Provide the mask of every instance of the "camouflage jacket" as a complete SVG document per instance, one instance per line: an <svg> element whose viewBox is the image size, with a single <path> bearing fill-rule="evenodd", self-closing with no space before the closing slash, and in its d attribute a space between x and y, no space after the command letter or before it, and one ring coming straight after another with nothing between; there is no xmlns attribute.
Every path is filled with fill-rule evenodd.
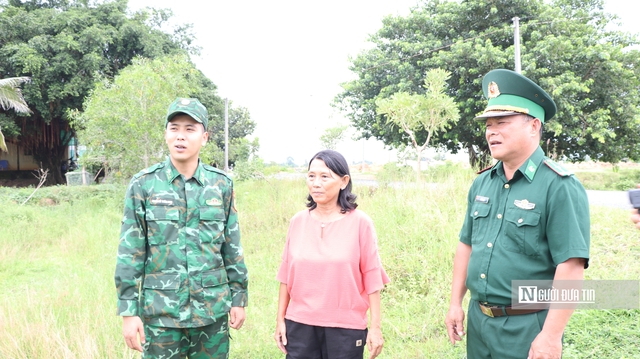
<svg viewBox="0 0 640 359"><path fill-rule="evenodd" d="M118 297L117 314L121 316L140 316L146 324L168 327L198 327L208 325L225 316L232 306L246 307L248 279L241 246L237 212L234 206L233 183L224 173L208 165L199 164L193 177L186 182L168 159L164 162L157 164L136 174L131 180L126 195L115 274L115 281Z"/></svg>

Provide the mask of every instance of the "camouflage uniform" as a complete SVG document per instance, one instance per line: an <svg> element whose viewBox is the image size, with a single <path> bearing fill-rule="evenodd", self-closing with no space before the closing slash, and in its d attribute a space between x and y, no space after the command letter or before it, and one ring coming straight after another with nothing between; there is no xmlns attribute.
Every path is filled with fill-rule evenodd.
<svg viewBox="0 0 640 359"><path fill-rule="evenodd" d="M115 275L118 298L117 314L121 316L141 316L147 333L148 327L189 328L203 327L222 321L226 322L231 306L243 307L247 305L247 269L244 263L237 214L234 204L233 187L232 181L222 172L208 165L199 164L192 178L186 181L167 158L165 162L157 164L136 174L131 181L127 191Z"/></svg>

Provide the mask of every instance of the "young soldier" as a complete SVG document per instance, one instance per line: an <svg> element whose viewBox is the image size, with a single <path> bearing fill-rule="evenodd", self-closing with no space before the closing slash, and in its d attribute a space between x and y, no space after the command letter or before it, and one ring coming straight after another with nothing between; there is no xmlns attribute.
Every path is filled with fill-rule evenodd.
<svg viewBox="0 0 640 359"><path fill-rule="evenodd" d="M237 214L234 204L233 183L226 174L199 161L199 152L207 140L208 112L197 99L178 98L169 107L165 123L165 139L171 154L166 160L140 172L133 177L127 191L115 275L118 299L117 314L123 317L123 334L127 346L143 353L143 358L187 357L192 358L228 358L229 346L228 326L239 330L245 319L244 308L247 304L247 271L243 258Z"/></svg>
<svg viewBox="0 0 640 359"><path fill-rule="evenodd" d="M481 173L469 190L467 211L455 257L451 301L445 322L451 342L459 341L464 334L462 301L468 289L472 295L468 310L467 359L483 358L516 359L560 358L562 350L562 335L573 309L554 309L548 310L511 308L511 280L581 280L588 265L590 236L589 208L586 192L578 180L570 173L546 157L540 147L542 124L554 116L557 107L546 92L528 78L509 70L493 70L484 77L482 87L489 101L485 112L476 118L486 122L486 137L492 156L499 162Z"/></svg>

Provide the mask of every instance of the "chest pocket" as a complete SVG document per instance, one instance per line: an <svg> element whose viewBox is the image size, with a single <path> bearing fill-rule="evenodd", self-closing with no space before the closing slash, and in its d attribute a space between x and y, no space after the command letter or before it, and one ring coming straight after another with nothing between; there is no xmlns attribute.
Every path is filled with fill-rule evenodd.
<svg viewBox="0 0 640 359"><path fill-rule="evenodd" d="M220 241L224 238L223 234L225 229L226 219L225 211L221 208L208 206L199 207L200 213L200 238L202 243L209 243L213 241Z"/></svg>
<svg viewBox="0 0 640 359"><path fill-rule="evenodd" d="M149 245L159 245L166 244L168 239L170 241L177 240L179 226L180 212L177 208L168 206L151 206L146 209L147 235Z"/></svg>
<svg viewBox="0 0 640 359"><path fill-rule="evenodd" d="M540 234L540 213L529 210L524 210L513 206L507 208L505 214L505 237L501 238L503 247L509 251L531 256L539 256L538 245Z"/></svg>
<svg viewBox="0 0 640 359"><path fill-rule="evenodd" d="M472 210L470 214L473 219L472 236L472 244L477 244L483 242L485 238L488 229L490 225L488 217L491 209L491 204L485 203L474 203Z"/></svg>

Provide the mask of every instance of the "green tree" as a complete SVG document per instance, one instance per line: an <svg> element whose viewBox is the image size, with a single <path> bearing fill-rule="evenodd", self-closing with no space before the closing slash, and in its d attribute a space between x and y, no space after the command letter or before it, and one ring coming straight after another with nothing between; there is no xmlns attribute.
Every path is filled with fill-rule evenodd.
<svg viewBox="0 0 640 359"><path fill-rule="evenodd" d="M113 78L120 70L129 65L136 56L152 58L174 53L193 52L197 50L191 44L192 34L189 26L178 27L171 35L160 31L162 24L171 16L170 12L158 10L143 10L128 17L126 0L97 2L65 0L55 1L32 0L28 1L11 0L0 5L0 73L10 77L29 76L33 80L22 90L33 114L27 118L12 114L6 114L15 125L10 136L16 138L22 148L33 153L36 160L50 170L49 183L64 183L59 166L72 135L67 114L82 107L83 100L93 88L97 78Z"/></svg>
<svg viewBox="0 0 640 359"><path fill-rule="evenodd" d="M251 118L248 109L243 107L233 107L232 101L229 101L229 109L228 113L229 125L229 165L231 169L239 161L248 161L251 154L256 152L259 147L259 141L257 138L250 142L246 137L252 134L255 128L256 124ZM211 165L221 168L224 168L224 101L219 99L214 106L214 114L212 117L209 128L209 143L202 153L202 158Z"/></svg>
<svg viewBox="0 0 640 359"><path fill-rule="evenodd" d="M10 78L0 79L0 107L4 110L13 110L18 113L28 113L30 112L29 108L22 95L21 88L20 90L19 85L30 80L28 77L18 77L14 78ZM0 124L0 152L1 151L8 152L4 136L1 129L4 124ZM6 120L6 116L4 114L0 114L0 123L4 120ZM12 123L8 122L10 126Z"/></svg>
<svg viewBox="0 0 640 359"><path fill-rule="evenodd" d="M87 146L87 151L81 159L81 164L103 166L107 178L114 174L119 179L127 180L138 171L164 159L168 153L164 140L164 122L167 106L176 98L194 92L195 84L189 81L197 71L184 55L151 60L145 59L134 59L133 64L124 69L114 78L113 82L106 80L99 82L85 102L83 112L76 111L71 117L75 119L72 124L78 135L80 142Z"/></svg>
<svg viewBox="0 0 640 359"><path fill-rule="evenodd" d="M327 128L320 138L320 141L323 148L328 149L335 150L339 142L343 140L346 134L346 130L348 129L348 125L344 125L342 126L338 126Z"/></svg>
<svg viewBox="0 0 640 359"><path fill-rule="evenodd" d="M184 54L152 59L134 58L134 63L121 71L112 82L105 79L99 83L86 100L84 106L84 112L74 111L71 116L73 128L77 131L79 140L87 146L88 150L81 159L84 164L94 167L103 167L107 177L114 176L118 179L127 180L138 171L164 159L168 152L164 139L164 122L167 106L177 97L197 97L208 108L210 139L206 146L201 150L202 158L206 163L215 163L218 159L216 139L217 132L211 132L211 128L218 125L220 113L224 111L223 102L216 93L216 87L189 60ZM246 111L234 109L233 114L242 113L242 121L233 121L230 126L230 156L236 160L246 160L258 150L258 139L250 141L245 138L255 126Z"/></svg>
<svg viewBox="0 0 640 359"><path fill-rule="evenodd" d="M404 92L397 92L389 98L380 98L376 99L377 113L387 117L387 122L391 122L398 126L405 135L409 137L409 141L415 152L417 161L417 177L420 178L422 153L429 145L431 139L447 129L457 122L459 118L459 112L454 100L445 93L449 73L441 69L434 69L427 72L424 82L424 86L427 92L423 95L411 94ZM427 136L421 144L416 137L416 131L425 131Z"/></svg>
<svg viewBox="0 0 640 359"><path fill-rule="evenodd" d="M380 118L376 111L375 99L398 92L421 93L421 75L434 68L442 68L450 72L448 94L454 98L465 121L460 121L444 135L433 139L435 146L455 152L461 149L468 150L471 163L476 167L489 162L489 152L483 137L483 123L471 119L487 105L482 95L481 82L483 75L494 68L512 68L514 63L513 17L520 17L522 73L546 89L558 105L558 114L545 124L543 143L547 152L572 161L580 161L588 158L615 163L623 158L640 159L639 84L640 52L628 47L638 44L636 37L607 28L614 18L603 12L601 0L578 1L570 0L483 0L449 1L427 0L405 17L388 17L384 19L382 28L370 38L375 46L352 59L351 70L358 75L357 79L343 84L344 91L336 97L336 104L344 111L364 137L375 137L391 147L403 143L403 136L396 124ZM418 131L415 138L422 142L429 134L425 131Z"/></svg>

